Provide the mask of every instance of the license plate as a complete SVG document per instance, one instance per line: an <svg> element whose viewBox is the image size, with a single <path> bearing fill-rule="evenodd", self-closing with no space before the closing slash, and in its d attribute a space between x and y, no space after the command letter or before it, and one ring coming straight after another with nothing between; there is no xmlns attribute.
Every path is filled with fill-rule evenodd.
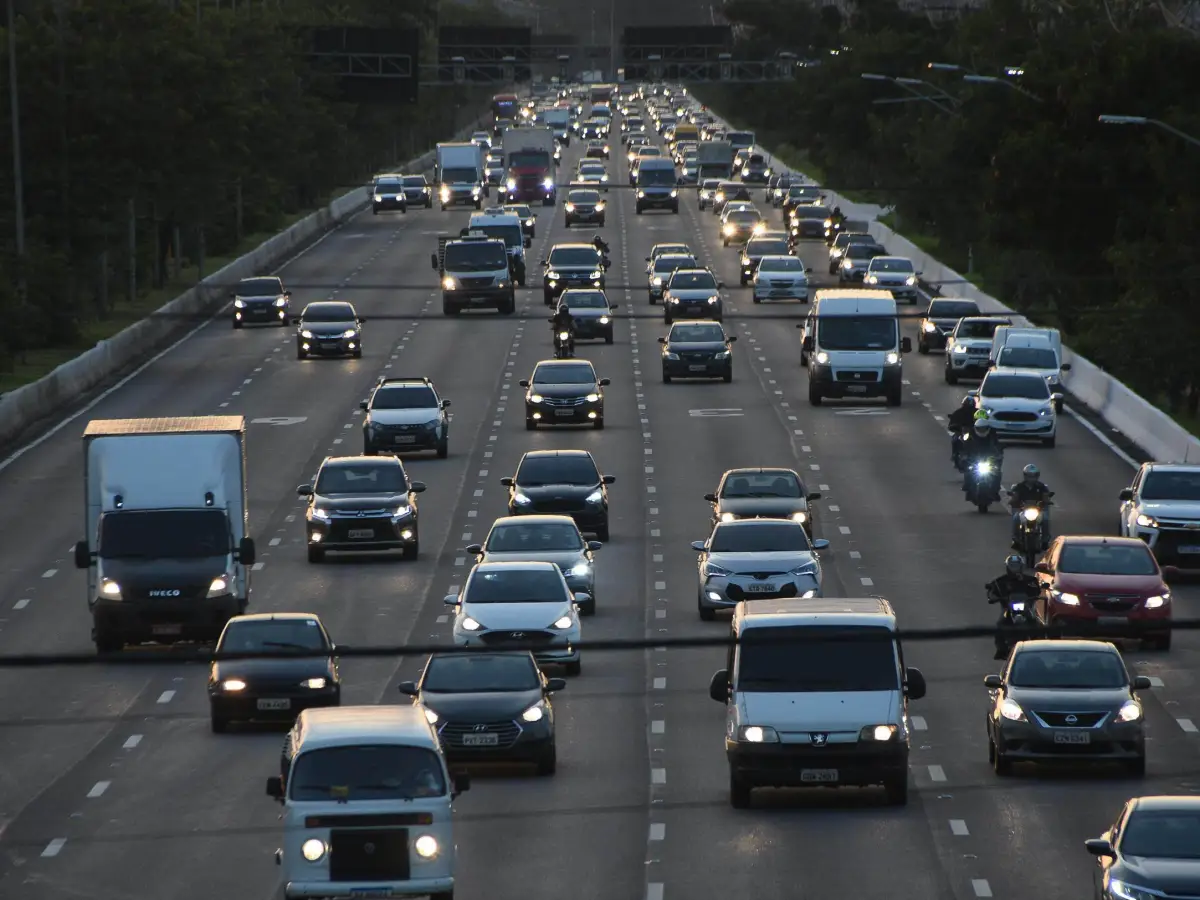
<svg viewBox="0 0 1200 900"><path fill-rule="evenodd" d="M574 409L558 409L554 411L556 416L563 416L565 417L574 415Z"/></svg>
<svg viewBox="0 0 1200 900"><path fill-rule="evenodd" d="M394 440L396 444L411 444L416 442L416 436L412 435L402 435L400 436L395 436Z"/></svg>
<svg viewBox="0 0 1200 900"><path fill-rule="evenodd" d="M753 584L747 585L746 590L747 593L772 593L776 592L777 588L774 584L766 583L761 584Z"/></svg>
<svg viewBox="0 0 1200 900"><path fill-rule="evenodd" d="M701 372L706 370L706 366L702 364L696 364L692 365L689 365L689 371L697 372Z"/></svg>
<svg viewBox="0 0 1200 900"><path fill-rule="evenodd" d="M1090 744L1090 733L1081 731L1079 732L1072 731L1070 732L1056 732L1054 735L1054 744L1079 745L1083 745Z"/></svg>
<svg viewBox="0 0 1200 900"><path fill-rule="evenodd" d="M1200 545L1182 545L1178 548L1178 552L1182 554L1200 554Z"/></svg>
<svg viewBox="0 0 1200 900"><path fill-rule="evenodd" d="M373 898L389 898L395 896L394 892L390 889L386 888L351 888L349 892L350 896L354 897Z"/></svg>
<svg viewBox="0 0 1200 900"><path fill-rule="evenodd" d="M375 533L373 529L350 529L348 533L349 540L367 540L373 538Z"/></svg>
<svg viewBox="0 0 1200 900"><path fill-rule="evenodd" d="M463 746L476 747L497 746L499 742L499 736L495 734L467 734L463 736Z"/></svg>
<svg viewBox="0 0 1200 900"><path fill-rule="evenodd" d="M1099 617L1097 621L1100 626L1123 626L1129 623L1128 617L1117 616L1111 616L1107 617Z"/></svg>
<svg viewBox="0 0 1200 900"><path fill-rule="evenodd" d="M472 297L469 302L474 305L484 305L488 303L489 299L485 297Z"/></svg>
<svg viewBox="0 0 1200 900"><path fill-rule="evenodd" d="M152 633L156 635L179 635L182 631L182 626L178 624L166 624L164 625L156 625L152 626Z"/></svg>
<svg viewBox="0 0 1200 900"><path fill-rule="evenodd" d="M839 773L837 769L803 769L801 772L801 781L804 783L837 783L839 779Z"/></svg>
<svg viewBox="0 0 1200 900"><path fill-rule="evenodd" d="M866 393L867 389L866 385L850 385L846 387L847 391L851 393Z"/></svg>
<svg viewBox="0 0 1200 900"><path fill-rule="evenodd" d="M281 699L257 699L257 708L264 711L273 710L285 710L290 709L291 703L290 699L285 698Z"/></svg>

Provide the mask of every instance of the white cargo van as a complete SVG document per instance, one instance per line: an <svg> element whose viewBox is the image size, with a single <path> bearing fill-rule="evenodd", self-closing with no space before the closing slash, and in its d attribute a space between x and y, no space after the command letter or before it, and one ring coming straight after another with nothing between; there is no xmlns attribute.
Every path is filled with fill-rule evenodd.
<svg viewBox="0 0 1200 900"><path fill-rule="evenodd" d="M906 704L925 696L926 682L919 670L905 666L892 606L880 597L840 599L794 599L742 602L735 608L726 665L710 681L710 697L727 705L725 746L730 775L730 800L735 809L748 807L755 787L858 786L883 785L890 804L906 804L911 725Z"/></svg>
<svg viewBox="0 0 1200 900"><path fill-rule="evenodd" d="M902 355L911 351L911 339L901 336L895 299L889 291L866 289L830 289L817 291L806 321L796 326L802 330L801 364L809 368L809 402L819 406L824 398L867 397L885 397L889 406L900 406L902 401Z"/></svg>
<svg viewBox="0 0 1200 900"><path fill-rule="evenodd" d="M276 864L282 868L285 898L397 897L428 896L435 900L453 900L456 860L451 801L470 786L466 775L451 776L434 731L421 706L363 706L304 710L287 736L281 761L282 775L267 778L267 793L283 805L284 846L276 852Z"/></svg>
<svg viewBox="0 0 1200 900"><path fill-rule="evenodd" d="M1039 340L1049 343L1057 354L1060 364L1063 356L1061 332L1056 328L1042 328L1022 327L1005 325L997 328L993 334L992 345L989 355L989 361L993 364L998 364L998 358L1002 349L1007 345L1009 341L1019 337Z"/></svg>
<svg viewBox="0 0 1200 900"><path fill-rule="evenodd" d="M1050 390L1054 394L1056 411L1062 412L1061 387L1061 373L1071 369L1071 364L1062 362L1061 345L1055 345L1046 336L1035 334L1010 334L1007 341L997 352L997 359L990 363L993 370L998 368L1028 372L1035 372L1045 378Z"/></svg>

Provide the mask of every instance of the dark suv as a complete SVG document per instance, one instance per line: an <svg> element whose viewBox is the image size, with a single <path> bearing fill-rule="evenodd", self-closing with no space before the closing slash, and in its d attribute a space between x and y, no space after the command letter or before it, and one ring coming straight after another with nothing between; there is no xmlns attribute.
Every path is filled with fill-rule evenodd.
<svg viewBox="0 0 1200 900"><path fill-rule="evenodd" d="M233 304L232 325L233 329L241 329L246 323L257 322L287 326L290 321L290 304L291 292L285 289L280 279L275 275L249 278L241 280L230 294Z"/></svg>
<svg viewBox="0 0 1200 900"><path fill-rule="evenodd" d="M510 515L550 514L571 516L582 532L595 534L600 541L609 541L609 516L607 486L615 482L615 477L601 475L591 454L584 450L544 450L527 452L521 459L514 477L501 479L501 483L509 489L508 507Z"/></svg>
<svg viewBox="0 0 1200 900"><path fill-rule="evenodd" d="M589 243L562 243L554 246L547 259L541 261L544 272L543 288L545 305L550 306L567 288L604 288L607 268L611 265L594 245Z"/></svg>
<svg viewBox="0 0 1200 900"><path fill-rule="evenodd" d="M430 379L423 377L380 377L369 400L361 401L360 408L366 412L363 418L363 452L365 456L387 453L434 450L441 459L447 458L449 417L445 411L451 404L449 400L440 399Z"/></svg>

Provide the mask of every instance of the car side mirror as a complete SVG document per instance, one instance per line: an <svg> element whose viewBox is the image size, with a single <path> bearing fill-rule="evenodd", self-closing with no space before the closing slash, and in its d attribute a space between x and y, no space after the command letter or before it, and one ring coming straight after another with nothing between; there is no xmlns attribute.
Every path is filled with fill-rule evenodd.
<svg viewBox="0 0 1200 900"><path fill-rule="evenodd" d="M1060 366L1060 370L1066 372L1071 370L1073 366L1069 363L1065 363Z"/></svg>
<svg viewBox="0 0 1200 900"><path fill-rule="evenodd" d="M431 265L434 270L438 269L438 258L437 254L431 254Z"/></svg>
<svg viewBox="0 0 1200 900"><path fill-rule="evenodd" d="M1133 500L1134 496L1133 490L1130 488L1126 488L1121 491L1119 495L1120 502L1129 502Z"/></svg>
<svg viewBox="0 0 1200 900"><path fill-rule="evenodd" d="M560 677L547 679L545 689L546 693L554 693L563 690L567 687L567 680Z"/></svg>
<svg viewBox="0 0 1200 900"><path fill-rule="evenodd" d="M403 681L398 686L398 691L402 694L417 698L419 691L417 684L412 681Z"/></svg>
<svg viewBox="0 0 1200 900"><path fill-rule="evenodd" d="M1064 399L1064 394L1056 392L1051 395L1052 401L1057 404L1061 404Z"/></svg>
<svg viewBox="0 0 1200 900"><path fill-rule="evenodd" d="M284 296L289 299L292 297L292 292L289 290L285 290L283 293Z"/></svg>
<svg viewBox="0 0 1200 900"><path fill-rule="evenodd" d="M1034 571L1040 574L1047 575L1052 575L1053 573L1049 564L1044 562L1037 562L1034 567Z"/></svg>
<svg viewBox="0 0 1200 900"><path fill-rule="evenodd" d="M717 286L720 290L721 289L725 287L725 283L723 281L719 281L717 282Z"/></svg>
<svg viewBox="0 0 1200 900"><path fill-rule="evenodd" d="M548 263L546 259L542 259L539 264L543 267L547 267Z"/></svg>
<svg viewBox="0 0 1200 900"><path fill-rule="evenodd" d="M1110 840L1105 838L1100 838L1096 839L1090 839L1085 841L1085 846L1090 854L1099 857L1115 857L1115 850Z"/></svg>
<svg viewBox="0 0 1200 900"><path fill-rule="evenodd" d="M811 541L812 548L817 551L828 549L830 545L830 541L826 539L815 539Z"/></svg>
<svg viewBox="0 0 1200 900"><path fill-rule="evenodd" d="M443 603L447 606L459 606L459 596L456 594L449 594L444 596Z"/></svg>
<svg viewBox="0 0 1200 900"><path fill-rule="evenodd" d="M297 487L296 492L298 496L310 496L314 493L312 484L302 484Z"/></svg>
<svg viewBox="0 0 1200 900"><path fill-rule="evenodd" d="M610 304L609 307L610 310L615 310L620 308L620 304Z"/></svg>
<svg viewBox="0 0 1200 900"><path fill-rule="evenodd" d="M452 799L469 790L471 785L470 775L466 773L458 773L453 776L453 785L451 793Z"/></svg>
<svg viewBox="0 0 1200 900"><path fill-rule="evenodd" d="M902 338L901 343L901 352L906 354L912 352L912 346L911 339L907 336Z"/></svg>
<svg viewBox="0 0 1200 900"><path fill-rule="evenodd" d="M812 337L807 336L802 339L802 349L806 352L813 352L813 341Z"/></svg>
<svg viewBox="0 0 1200 900"><path fill-rule="evenodd" d="M664 345L668 342L666 337L661 337L661 336L657 338L657 342L660 344Z"/></svg>
<svg viewBox="0 0 1200 900"><path fill-rule="evenodd" d="M966 391L966 396L971 397L978 397L979 393L978 389L974 389Z"/></svg>
<svg viewBox="0 0 1200 900"><path fill-rule="evenodd" d="M821 492L809 492L806 496L806 500L811 502L812 501L819 500L823 497Z"/></svg>
<svg viewBox="0 0 1200 900"><path fill-rule="evenodd" d="M1170 578L1172 579L1178 577L1182 571L1175 565L1164 565L1162 568L1162 572L1164 579Z"/></svg>
<svg viewBox="0 0 1200 900"><path fill-rule="evenodd" d="M518 385L524 388L529 388L530 384L529 380L523 379L518 381Z"/></svg>
<svg viewBox="0 0 1200 900"><path fill-rule="evenodd" d="M267 778L266 785L266 795L282 802L284 798L283 780L281 776L272 776Z"/></svg>
<svg viewBox="0 0 1200 900"><path fill-rule="evenodd" d="M237 556L238 561L244 566L253 566L256 559L256 549L254 540L249 537L243 537L238 541Z"/></svg>
<svg viewBox="0 0 1200 900"><path fill-rule="evenodd" d="M356 317L356 324L362 324L368 321L367 317L363 316Z"/></svg>
<svg viewBox="0 0 1200 900"><path fill-rule="evenodd" d="M616 480L615 476L611 475L604 475L601 479L601 483L605 485L609 485L614 484Z"/></svg>
<svg viewBox="0 0 1200 900"><path fill-rule="evenodd" d="M729 671L726 669L721 669L714 673L710 681L709 694L710 698L718 702L724 703L728 702L730 687Z"/></svg>
<svg viewBox="0 0 1200 900"><path fill-rule="evenodd" d="M984 677L984 685L989 688L995 689L999 689L1003 687L1003 680L1001 676L997 674L990 674Z"/></svg>
<svg viewBox="0 0 1200 900"><path fill-rule="evenodd" d="M644 258L646 262L650 262L652 258L649 256L648 256Z"/></svg>
<svg viewBox="0 0 1200 900"><path fill-rule="evenodd" d="M229 291L228 294L228 298L231 299L236 299L237 293L236 295L236 291Z"/></svg>
<svg viewBox="0 0 1200 900"><path fill-rule="evenodd" d="M814 270L813 269L812 267L806 267L805 272L807 274L812 274Z"/></svg>
<svg viewBox="0 0 1200 900"><path fill-rule="evenodd" d="M603 263L603 268L606 270L610 269L612 265L611 259L606 259Z"/></svg>
<svg viewBox="0 0 1200 900"><path fill-rule="evenodd" d="M451 400L442 400L440 405L442 409L449 408L452 404Z"/></svg>
<svg viewBox="0 0 1200 900"><path fill-rule="evenodd" d="M734 343L738 341L738 336L734 335L730 335L725 339L730 343Z"/></svg>
<svg viewBox="0 0 1200 900"><path fill-rule="evenodd" d="M1150 690L1153 686L1150 678L1146 676L1135 676L1132 682L1132 690L1137 691Z"/></svg>
<svg viewBox="0 0 1200 900"><path fill-rule="evenodd" d="M504 477L500 479L501 485L507 487L513 487L515 483L513 477Z"/></svg>
<svg viewBox="0 0 1200 900"><path fill-rule="evenodd" d="M611 383L610 379L606 378L601 378L598 383L600 387L608 387Z"/></svg>
<svg viewBox="0 0 1200 900"><path fill-rule="evenodd" d="M690 545L692 549L698 552L704 552L706 549L706 541L693 541Z"/></svg>
<svg viewBox="0 0 1200 900"><path fill-rule="evenodd" d="M464 549L467 554L477 555L483 553L483 548L481 544L475 543L476 544L467 545Z"/></svg>
<svg viewBox="0 0 1200 900"><path fill-rule="evenodd" d="M362 400L364 401L360 401L359 406L360 409L365 411L369 409L369 404L367 400Z"/></svg>
<svg viewBox="0 0 1200 900"><path fill-rule="evenodd" d="M918 668L908 667L905 672L906 680L906 693L909 700L918 700L924 698L926 694L927 688L926 682L923 675Z"/></svg>
<svg viewBox="0 0 1200 900"><path fill-rule="evenodd" d="M88 544L86 541L78 541L74 547L74 562L76 567L80 569L86 569L91 567L93 557Z"/></svg>
<svg viewBox="0 0 1200 900"><path fill-rule="evenodd" d="M714 493L708 493L703 496L705 500L711 503L717 503L717 498Z"/></svg>

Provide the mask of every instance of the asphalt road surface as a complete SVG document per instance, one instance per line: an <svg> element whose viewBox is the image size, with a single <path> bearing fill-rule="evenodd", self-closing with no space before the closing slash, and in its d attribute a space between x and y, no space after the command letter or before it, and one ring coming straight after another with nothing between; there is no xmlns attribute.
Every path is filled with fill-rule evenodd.
<svg viewBox="0 0 1200 900"><path fill-rule="evenodd" d="M715 216L697 211L693 190L681 191L681 212L634 215L632 191L613 189L605 234L613 249L609 297L620 304L616 343L580 345L610 386L605 429L524 430L521 379L552 350L535 264L556 240L589 239L594 228L566 234L559 209L540 209L529 284L514 315L441 316L437 278L427 262L439 230L458 232L467 211L359 216L282 268L297 305L331 296L352 301L368 321L362 360L296 360L291 328L232 329L224 316L198 331L32 449L0 466L0 500L7 522L0 586L0 653L90 651L84 577L72 567L70 547L83 534L80 433L88 418L230 413L248 417L251 529L259 544L251 611L316 611L341 645L450 641L443 596L468 570L464 551L504 510L503 478L529 448L587 448L612 476L612 541L599 553L598 614L584 621L584 639L722 636L726 624L700 622L695 607L696 565L689 542L707 537L707 493L727 468L750 465L794 466L820 492L815 533L833 542L825 557L827 596L884 595L895 605L902 628L991 624L995 616L982 591L1007 556L1008 516L980 514L963 501L941 418L963 395L943 382L939 355L906 357L903 407L835 401L810 408L798 355L800 303L751 304L749 288L737 288L737 252L721 247ZM560 767L555 777L480 777L457 803L460 899L591 900L838 897L958 898L1078 895L1087 890L1093 864L1081 841L1103 831L1128 795L1197 790L1197 636L1182 632L1169 653L1130 652L1131 667L1157 680L1147 699L1148 775L1140 782L1105 772L1023 773L1000 781L987 766L982 676L995 670L990 640L909 644L906 656L928 677L929 695L914 704L913 791L907 808L887 808L875 790L758 793L751 811L728 805L722 710L706 693L720 650L641 650L586 654L582 672L557 699ZM281 732L269 729L210 734L204 666L99 666L0 670L0 897L42 900L267 899L278 895L278 808L263 792L264 777L276 771ZM335 558L320 567L305 562L302 506L294 493L324 457L361 450L359 402L380 374L428 375L454 406L449 459L415 458L408 470L430 487L422 497L422 556L416 561ZM656 241L687 241L727 284L727 324L737 336L733 382L661 382L656 339L667 331L645 291L644 258ZM1132 470L1079 421L1066 416L1055 449L1017 448L1006 453L1006 480L1034 460L1056 493L1057 533L1115 533L1118 494ZM344 703L396 703L396 682L414 675L421 660L345 660ZM813 287L827 285L825 246L817 241L797 251L814 268ZM1176 589L1176 616L1194 616L1200 591ZM625 183L624 160L613 158L612 176Z"/></svg>

